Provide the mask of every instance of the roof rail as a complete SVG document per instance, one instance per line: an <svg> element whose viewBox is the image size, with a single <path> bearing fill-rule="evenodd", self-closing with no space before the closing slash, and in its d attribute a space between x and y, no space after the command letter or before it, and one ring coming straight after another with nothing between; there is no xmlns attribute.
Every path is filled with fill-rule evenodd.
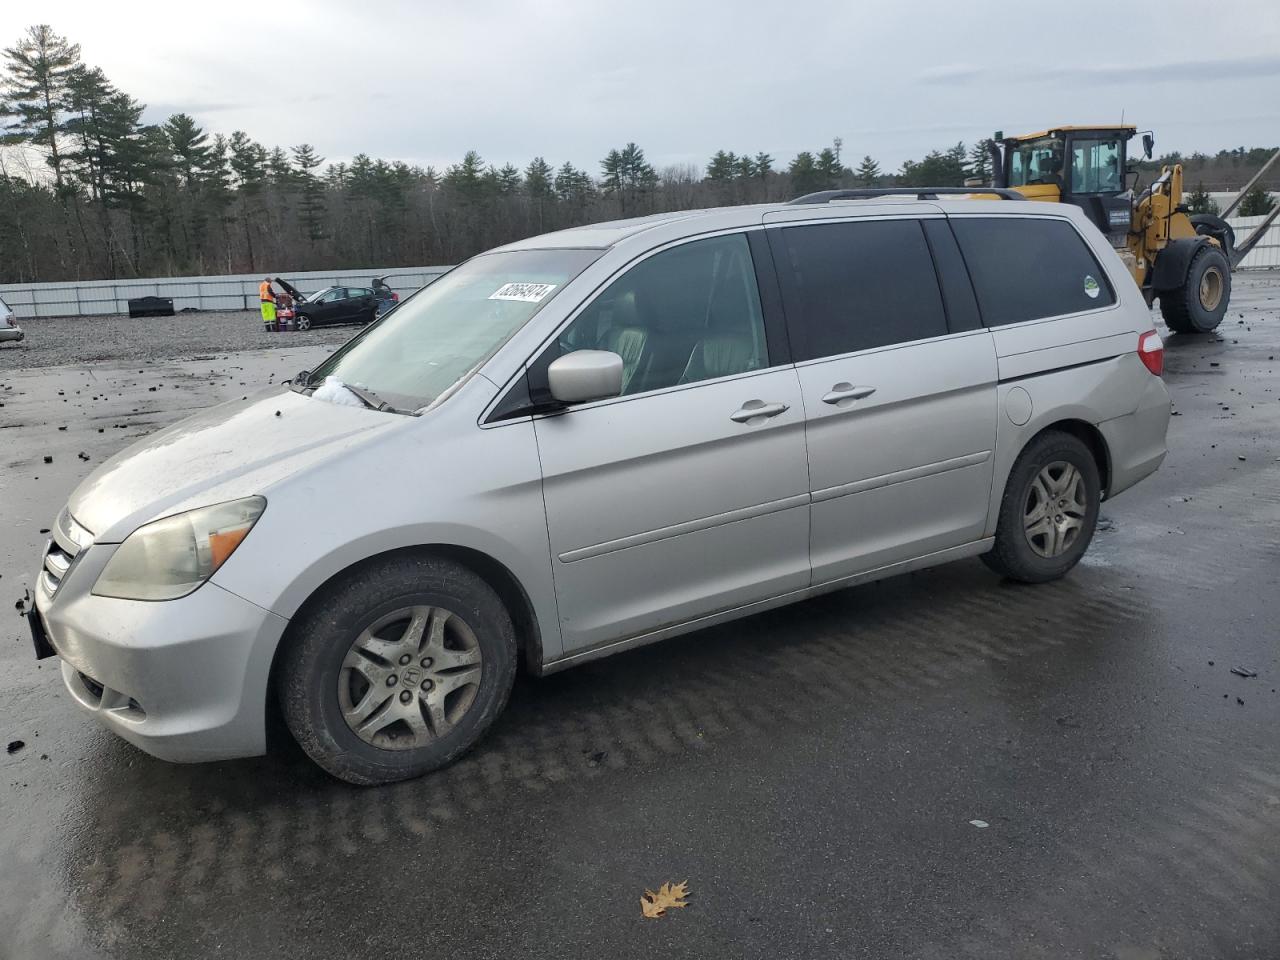
<svg viewBox="0 0 1280 960"><path fill-rule="evenodd" d="M940 195L993 194L1007 200L1026 200L1025 196L1014 189L982 186L983 187L932 187L868 188L829 190L808 194L789 201L788 205L801 205L822 204L838 200L866 199L889 196L915 195L918 200L934 200Z"/></svg>

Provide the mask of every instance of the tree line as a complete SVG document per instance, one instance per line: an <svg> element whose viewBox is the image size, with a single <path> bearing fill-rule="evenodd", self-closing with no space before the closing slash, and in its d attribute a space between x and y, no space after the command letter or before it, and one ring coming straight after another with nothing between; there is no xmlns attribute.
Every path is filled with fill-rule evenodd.
<svg viewBox="0 0 1280 960"><path fill-rule="evenodd" d="M0 282L167 276L452 263L495 245L542 232L607 219L727 204L777 201L820 190L847 187L962 185L967 178L991 176L985 142L935 150L888 173L870 155L847 164L841 139L782 163L766 152L716 151L703 169L691 164L655 168L633 141L607 152L596 172L536 156L524 166L488 164L475 150L442 170L359 154L347 162L326 162L310 144L266 147L242 131L212 134L183 112L160 123L143 123L145 107L80 56L79 46L39 24L4 51L0 71L0 148L0 174Z"/></svg>

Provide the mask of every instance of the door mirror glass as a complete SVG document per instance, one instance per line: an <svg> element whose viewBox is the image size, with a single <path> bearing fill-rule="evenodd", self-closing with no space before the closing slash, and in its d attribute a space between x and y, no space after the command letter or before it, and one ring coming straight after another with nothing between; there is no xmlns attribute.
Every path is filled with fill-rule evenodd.
<svg viewBox="0 0 1280 960"><path fill-rule="evenodd" d="M564 403L578 403L618 396L622 393L623 361L621 356L610 351L594 350L577 350L560 357L551 363L547 372L550 392L553 398Z"/></svg>
<svg viewBox="0 0 1280 960"><path fill-rule="evenodd" d="M1153 156L1154 138L1151 133L1144 133L1142 136L1142 141L1145 158L1149 160Z"/></svg>

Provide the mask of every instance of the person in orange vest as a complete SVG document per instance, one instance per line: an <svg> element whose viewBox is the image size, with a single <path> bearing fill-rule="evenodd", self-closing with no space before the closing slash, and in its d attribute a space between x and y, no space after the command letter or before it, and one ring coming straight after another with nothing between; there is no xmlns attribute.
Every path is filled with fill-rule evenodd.
<svg viewBox="0 0 1280 960"><path fill-rule="evenodd" d="M273 291L271 277L266 277L260 285L260 307L265 332L273 332L277 331L275 295Z"/></svg>

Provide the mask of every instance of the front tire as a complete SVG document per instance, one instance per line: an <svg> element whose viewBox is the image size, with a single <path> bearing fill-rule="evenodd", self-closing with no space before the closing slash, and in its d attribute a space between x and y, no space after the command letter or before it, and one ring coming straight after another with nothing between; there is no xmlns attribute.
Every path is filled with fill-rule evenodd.
<svg viewBox="0 0 1280 960"><path fill-rule="evenodd" d="M311 327L311 321L309 317L305 315L300 315L296 317L296 327L298 331L308 331Z"/></svg>
<svg viewBox="0 0 1280 960"><path fill-rule="evenodd" d="M504 707L513 684L517 660L516 639L510 616L493 588L467 568L430 556L399 556L371 564L326 591L325 598L294 622L277 671L277 691L287 726L303 750L328 773L352 784L371 785L413 778L452 763L481 739Z"/></svg>
<svg viewBox="0 0 1280 960"><path fill-rule="evenodd" d="M1010 473L1002 500L993 550L981 556L986 565L1001 576L1025 583L1039 583L1060 578L1075 566L1090 544L1096 525L1101 491L1099 469L1089 448L1077 437L1051 429L1039 435L1021 452Z"/></svg>
<svg viewBox="0 0 1280 960"><path fill-rule="evenodd" d="M1226 313L1231 291L1231 270L1226 257L1216 246L1204 245L1192 259L1184 285L1178 289L1159 293L1162 317L1171 331L1182 334L1211 332L1218 327Z"/></svg>

